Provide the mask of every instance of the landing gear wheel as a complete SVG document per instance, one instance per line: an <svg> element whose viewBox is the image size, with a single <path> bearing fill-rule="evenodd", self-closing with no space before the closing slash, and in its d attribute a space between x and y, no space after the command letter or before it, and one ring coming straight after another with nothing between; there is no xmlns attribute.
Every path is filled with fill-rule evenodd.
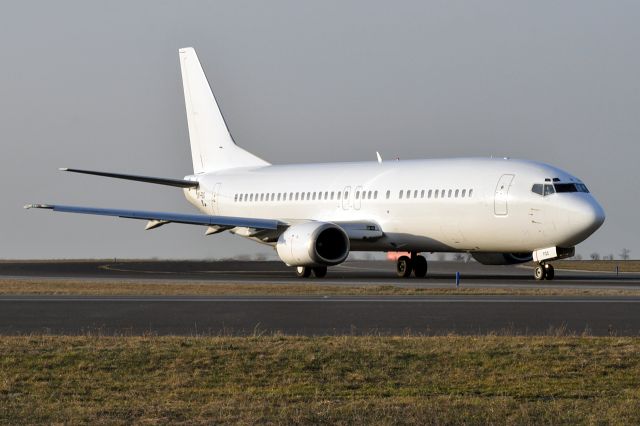
<svg viewBox="0 0 640 426"><path fill-rule="evenodd" d="M317 267L313 268L313 272L316 278L323 278L326 276L327 272L327 267L325 266L323 267Z"/></svg>
<svg viewBox="0 0 640 426"><path fill-rule="evenodd" d="M296 275L300 278L309 278L311 274L312 270L310 267L301 266L297 266L299 267L296 267Z"/></svg>
<svg viewBox="0 0 640 426"><path fill-rule="evenodd" d="M425 257L421 255L418 255L413 258L412 264L413 262L413 271L416 278L423 278L426 276L428 268L427 261Z"/></svg>
<svg viewBox="0 0 640 426"><path fill-rule="evenodd" d="M398 277L406 278L410 276L412 271L412 263L410 258L406 256L401 256L397 261L396 270Z"/></svg>
<svg viewBox="0 0 640 426"><path fill-rule="evenodd" d="M548 280L553 280L555 275L554 268L551 264L546 264L544 265L545 271L545 279Z"/></svg>
<svg viewBox="0 0 640 426"><path fill-rule="evenodd" d="M534 270L534 276L535 280L540 281L545 279L546 271L544 266L542 265L537 265Z"/></svg>

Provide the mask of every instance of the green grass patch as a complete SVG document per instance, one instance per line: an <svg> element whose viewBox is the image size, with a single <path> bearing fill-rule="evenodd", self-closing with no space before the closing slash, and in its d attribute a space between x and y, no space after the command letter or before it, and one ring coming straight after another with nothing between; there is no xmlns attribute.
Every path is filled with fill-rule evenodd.
<svg viewBox="0 0 640 426"><path fill-rule="evenodd" d="M533 337L487 336L403 337L351 336L314 338L277 336L247 337L65 337L37 336L0 338L0 424L45 423L226 423L423 424L427 423L572 424L597 423L640 424L640 338L607 337Z"/></svg>

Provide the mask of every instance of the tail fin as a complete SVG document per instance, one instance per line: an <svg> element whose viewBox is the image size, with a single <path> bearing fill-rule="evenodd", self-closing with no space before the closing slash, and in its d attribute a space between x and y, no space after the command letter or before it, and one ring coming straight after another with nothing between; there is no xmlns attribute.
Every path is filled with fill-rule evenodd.
<svg viewBox="0 0 640 426"><path fill-rule="evenodd" d="M182 76L194 173L201 173L239 167L247 167L269 165L269 163L238 147L234 142L227 127L194 49L190 48L179 49Z"/></svg>

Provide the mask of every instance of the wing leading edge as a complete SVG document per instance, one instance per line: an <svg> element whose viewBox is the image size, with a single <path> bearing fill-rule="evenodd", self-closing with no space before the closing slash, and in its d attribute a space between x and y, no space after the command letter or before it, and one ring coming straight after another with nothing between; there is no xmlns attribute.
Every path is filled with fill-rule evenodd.
<svg viewBox="0 0 640 426"><path fill-rule="evenodd" d="M92 175L113 178L149 183L170 186L185 188L196 188L200 184L196 181L193 181L181 179L176 179L164 178L145 176L106 172L79 169L65 168L61 168L58 170L76 173Z"/></svg>
<svg viewBox="0 0 640 426"><path fill-rule="evenodd" d="M251 228L257 230L276 230L280 227L287 226L287 224L276 220L225 216L216 216L160 212L118 209L111 209L75 206L43 204L30 204L25 206L26 209L34 208L43 209L48 209L59 212L86 214L108 216L144 220L149 220L146 229L152 229L168 223L175 223L208 226L217 232L206 232L210 234L237 227L244 228Z"/></svg>

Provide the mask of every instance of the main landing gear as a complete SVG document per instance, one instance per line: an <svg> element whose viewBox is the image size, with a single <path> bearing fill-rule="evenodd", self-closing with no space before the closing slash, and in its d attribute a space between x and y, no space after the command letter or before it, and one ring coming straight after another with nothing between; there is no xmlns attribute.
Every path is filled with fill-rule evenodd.
<svg viewBox="0 0 640 426"><path fill-rule="evenodd" d="M554 269L552 265L547 263L541 263L535 266L534 272L534 276L535 280L539 281L544 280L553 280L555 274Z"/></svg>
<svg viewBox="0 0 640 426"><path fill-rule="evenodd" d="M326 276L327 272L327 266L315 267L298 266L296 269L296 275L300 278L309 278L312 273L318 278L322 278Z"/></svg>
<svg viewBox="0 0 640 426"><path fill-rule="evenodd" d="M397 261L396 270L398 277L406 278L410 277L413 271L414 276L418 278L423 278L426 276L428 268L427 261L425 257L414 252L412 252L411 257L405 256L401 256Z"/></svg>

